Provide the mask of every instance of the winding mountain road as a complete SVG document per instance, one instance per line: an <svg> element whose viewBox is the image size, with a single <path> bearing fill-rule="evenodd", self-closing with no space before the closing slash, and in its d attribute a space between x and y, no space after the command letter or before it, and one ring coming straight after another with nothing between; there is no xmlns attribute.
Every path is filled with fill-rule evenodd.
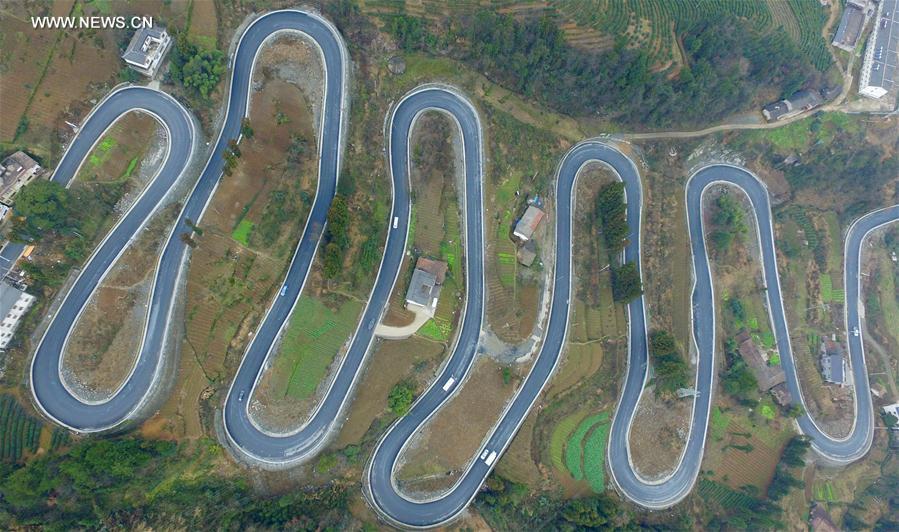
<svg viewBox="0 0 899 532"><path fill-rule="evenodd" d="M796 404L805 407L793 357L778 273L771 207L767 189L757 177L742 168L720 164L702 168L691 176L686 187L686 205L692 253L694 284L692 297L693 339L699 354L695 387L699 394L694 400L688 440L675 470L665 478L651 481L640 476L633 467L628 441L630 429L647 376L647 352L645 308L642 296L629 304L629 363L620 401L613 422L608 449L608 460L614 482L625 496L642 506L653 509L666 508L682 500L691 490L700 470L714 388L716 332L713 280L705 241L702 198L708 188L718 184L734 186L745 194L750 202L757 235L766 290L767 306L787 384ZM866 236L879 227L899 220L899 205L874 211L860 218L850 227L845 243L844 285L846 292L845 318L850 357L855 387L855 419L851 433L846 438L833 438L822 431L807 413L797 420L802 432L811 439L813 449L831 464L847 464L864 456L871 447L875 422L861 334L860 316L863 312L859 276L862 245ZM631 192L639 189L639 183L628 183L632 176L623 176L628 192L628 220L632 228L640 226L640 209L632 204ZM640 236L638 231L624 250L628 261L635 260L639 264Z"/></svg>
<svg viewBox="0 0 899 532"><path fill-rule="evenodd" d="M53 179L68 184L103 133L123 114L139 109L156 117L166 130L168 152L159 172L87 262L41 340L30 368L34 401L48 417L74 431L86 433L115 429L135 417L158 383L168 340L167 333L189 249L176 235L190 231L185 219L200 220L221 176L224 151L229 140L239 137L242 119L248 114L254 65L260 49L270 39L284 32L304 33L317 45L325 70L319 148L319 178L314 203L284 281L248 347L224 403L223 422L225 437L235 453L265 468L289 467L312 457L323 448L341 421L404 260L411 212L410 161L411 130L417 119L425 112L441 112L452 118L462 138L464 171L463 214L466 283L464 312L454 346L432 385L381 438L365 471L365 494L379 515L397 526L423 529L450 522L467 507L513 438L558 365L567 337L572 286L572 229L576 180L587 163L597 162L610 168L625 183L628 221L634 231L622 255L639 266L643 186L635 163L613 146L594 139L573 146L559 163L556 184L555 256L551 306L542 346L532 369L457 483L440 497L415 501L400 493L393 477L402 452L416 433L460 389L478 353L485 312L483 183L484 179L483 131L476 108L456 88L425 84L402 97L389 116L389 162L393 195L385 249L378 275L359 324L323 398L307 422L289 433L277 434L260 429L249 414L248 405L300 295L324 231L327 214L337 186L348 107L348 53L336 28L317 14L294 10L274 11L256 19L243 32L233 57L225 121L211 154L159 258L140 351L128 378L107 401L86 402L68 388L59 368L67 340L86 302L189 164L197 141L191 117L174 99L158 91L133 86L114 91L95 108L59 164ZM790 391L800 405L802 397L793 361L777 270L770 202L764 185L746 169L716 164L697 170L686 185L686 201L693 258L694 286L692 297L693 335L699 355L690 435L676 470L665 479L652 482L638 476L631 461L628 436L640 396L646 384L648 363L645 302L642 297L629 303L629 363L608 446L608 460L614 483L626 497L647 508L666 508L681 500L692 489L700 468L715 380L715 313L713 284L703 232L702 195L711 186L720 183L736 186L749 196L755 220L771 319ZM851 434L843 439L830 438L806 415L797 420L802 431L811 437L814 449L829 461L846 464L863 456L871 446L874 420L862 345L861 308L859 273L861 249L866 236L876 228L899 220L899 205L866 214L849 228L845 249L846 327L856 395L856 418Z"/></svg>
<svg viewBox="0 0 899 532"><path fill-rule="evenodd" d="M118 426L129 419L147 400L161 370L167 340L166 329L171 313L176 286L187 247L176 235L188 230L183 219L198 215L215 184L200 180L191 195L159 258L139 354L127 378L108 400L88 402L78 397L67 385L61 371L62 354L73 328L90 297L124 251L151 217L186 167L194 152L196 137L192 119L178 102L164 93L141 87L128 87L114 91L92 111L55 170L52 180L66 185L72 180L96 143L119 118L132 111L142 111L155 117L164 128L168 147L161 167L136 201L91 256L62 302L38 346L30 368L32 394L38 407L51 419L76 432L87 433L107 430Z"/></svg>

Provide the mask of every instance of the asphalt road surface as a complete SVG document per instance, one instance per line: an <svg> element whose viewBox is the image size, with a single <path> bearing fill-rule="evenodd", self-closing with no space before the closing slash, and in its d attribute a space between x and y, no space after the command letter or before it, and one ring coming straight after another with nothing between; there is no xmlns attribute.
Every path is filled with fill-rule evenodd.
<svg viewBox="0 0 899 532"><path fill-rule="evenodd" d="M711 404L714 379L715 315L712 280L703 229L702 196L706 189L717 184L727 184L739 187L750 199L757 227L769 312L788 387L796 403L804 406L790 344L777 267L769 196L763 183L745 169L726 165L711 165L695 173L687 184L686 201L695 283L692 296L693 336L699 355L695 387L699 394L695 397L689 437L677 468L664 479L649 481L636 473L631 462L628 434L646 378L647 351L645 309L642 297L629 304L630 327L629 336L630 351L628 369L621 398L612 427L608 451L609 464L614 482L626 497L647 508L660 509L673 505L684 498L692 489L701 466ZM845 464L863 457L871 447L874 419L861 335L855 336L852 331L860 330L859 311L861 307L859 271L860 253L865 236L878 227L899 220L899 205L869 213L855 222L849 230L845 246L845 273L847 338L855 386L856 417L851 435L842 439L834 439L823 432L807 414L797 419L802 432L811 438L813 448L830 463ZM622 174L628 190L628 220L632 227L640 226L640 207L633 205L631 190L639 191L639 183L627 183L635 177ZM625 252L628 261L640 259L639 232L633 235Z"/></svg>
<svg viewBox="0 0 899 532"><path fill-rule="evenodd" d="M125 421L144 403L160 370L166 337L164 333L170 314L172 299L186 245L176 236L187 229L182 220L198 210L197 202L211 191L213 183L200 183L195 190L179 222L166 243L161 256L153 287L144 335L137 360L127 379L109 400L89 403L78 398L67 388L60 371L62 353L75 322L92 294L121 254L148 220L181 174L194 149L195 135L191 118L180 104L164 93L141 87L129 87L113 92L92 112L67 150L54 173L53 180L66 185L75 176L82 162L102 135L119 117L133 110L142 110L156 116L164 126L169 148L161 168L136 202L107 236L91 257L63 301L37 348L31 367L31 389L37 405L48 417L77 432L95 432L113 428Z"/></svg>
<svg viewBox="0 0 899 532"><path fill-rule="evenodd" d="M556 367L567 336L571 290L573 192L580 170L591 161L609 166L625 184L628 220L634 231L624 251L625 260L640 265L642 190L638 170L631 160L612 146L591 139L574 146L560 162L556 187L556 253L551 306L544 341L534 367L458 483L442 497L424 501L409 500L398 491L393 476L399 457L412 437L460 387L478 353L485 303L483 219L483 132L476 110L464 96L448 86L427 85L410 92L395 106L389 122L389 148L393 201L384 255L371 296L347 352L323 400L307 423L291 433L273 434L261 430L249 416L248 405L272 351L302 291L325 226L328 210L337 188L347 107L347 51L337 29L316 15L293 10L270 12L246 28L233 58L227 114L220 137L162 252L153 288L143 340L135 366L122 386L108 401L87 403L68 390L60 374L60 359L70 332L88 299L161 202L190 160L195 142L192 121L183 107L164 93L134 86L113 92L90 115L60 163L52 179L66 185L105 130L121 115L138 108L153 114L165 125L170 145L164 164L137 202L100 245L65 298L38 347L31 368L32 391L39 407L53 420L79 433L109 430L130 419L146 401L159 377L177 284L189 249L177 235L190 231L185 219L199 220L222 173L223 153L229 140L239 137L242 118L247 114L253 68L258 51L268 38L284 31L304 32L318 44L326 70L320 145L319 182L311 213L283 284L249 346L226 399L223 418L226 436L235 452L264 467L283 467L308 459L320 451L341 420L404 259L411 208L409 166L410 131L416 119L426 111L444 112L454 119L463 140L465 187L463 198L466 269L466 298L461 326L454 349L433 384L381 439L365 473L367 496L381 516L395 524L412 528L437 526L456 518L469 504L513 438ZM694 336L699 356L691 433L678 468L666 479L651 482L637 476L630 461L628 433L646 379L648 363L644 298L629 303L629 363L621 398L612 427L607 456L614 481L625 496L647 508L663 508L678 502L691 491L701 464L714 382L715 317L712 281L702 228L701 199L706 188L720 182L738 186L749 196L755 213L772 323L789 387L797 403L802 400L790 347L778 276L769 199L764 185L745 169L717 164L697 171L688 181L686 195L695 280L692 302ZM865 215L850 228L846 241L846 322L856 397L856 418L852 433L841 441L826 436L807 415L797 421L817 452L834 463L847 463L862 457L871 446L874 420L863 351L860 321L859 255L866 235L875 228L899 220L899 205ZM6 246L0 257L17 257L22 247Z"/></svg>
<svg viewBox="0 0 899 532"><path fill-rule="evenodd" d="M409 118L424 109L437 107L453 114L460 125L465 142L466 164L465 170L467 290L466 312L456 348L436 381L418 400L408 414L397 421L384 436L376 449L367 473L368 497L381 515L395 524L407 527L424 528L446 523L460 514L476 495L487 476L509 444L555 369L567 335L571 289L571 264L573 192L577 177L585 164L595 162L605 164L637 186L635 190L628 189L629 198L640 198L638 173L632 161L611 146L595 141L580 143L569 151L560 164L556 189L556 258L552 300L547 331L538 357L527 378L461 478L449 492L436 499L416 501L403 497L393 481L393 473L402 450L415 433L453 393L455 386L448 391L442 388L451 376L460 381L467 372L475 355L483 310L483 257L481 233L473 233L472 223L479 216L482 176L480 159L473 159L481 134L477 118L467 106L450 107L448 100L414 96L401 102L391 130L391 155L393 172L408 172L394 163L402 158L408 148L404 140L410 125ZM640 201L628 203L637 209ZM498 453L494 461L489 460L493 452Z"/></svg>

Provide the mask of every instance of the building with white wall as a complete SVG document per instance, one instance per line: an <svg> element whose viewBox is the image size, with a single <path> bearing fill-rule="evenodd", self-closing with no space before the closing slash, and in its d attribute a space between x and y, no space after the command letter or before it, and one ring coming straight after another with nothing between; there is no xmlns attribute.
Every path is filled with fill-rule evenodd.
<svg viewBox="0 0 899 532"><path fill-rule="evenodd" d="M882 0L877 7L873 28L868 40L859 79L859 94L874 99L880 99L890 91L893 87L899 60L897 53L899 38L899 14L896 9L899 5L899 0Z"/></svg>
<svg viewBox="0 0 899 532"><path fill-rule="evenodd" d="M35 297L6 282L0 281L0 316L2 316L2 321L0 321L0 349L5 349L12 339L16 330L20 323L22 318L28 310L34 303Z"/></svg>

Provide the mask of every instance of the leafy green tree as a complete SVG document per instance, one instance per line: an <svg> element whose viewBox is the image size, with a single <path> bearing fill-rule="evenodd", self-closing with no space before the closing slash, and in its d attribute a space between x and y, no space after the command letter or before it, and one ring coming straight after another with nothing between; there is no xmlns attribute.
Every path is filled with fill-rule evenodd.
<svg viewBox="0 0 899 532"><path fill-rule="evenodd" d="M214 91L226 70L225 56L222 51L190 39L185 32L177 35L171 56L169 72L173 80L179 82L195 96L199 96L203 101L208 101L210 95Z"/></svg>
<svg viewBox="0 0 899 532"><path fill-rule="evenodd" d="M689 367L678 350L674 336L670 332L663 330L658 330L651 333L649 339L649 352L652 358L654 371L654 381L657 394L666 393L670 394L681 388L689 387Z"/></svg>
<svg viewBox="0 0 899 532"><path fill-rule="evenodd" d="M241 133L245 138L249 139L253 138L255 132L251 125L249 118L245 117L241 123Z"/></svg>
<svg viewBox="0 0 899 532"><path fill-rule="evenodd" d="M640 275L635 263L631 262L619 267L612 267L612 281L613 299L618 302L628 302L639 296L643 293Z"/></svg>
<svg viewBox="0 0 899 532"><path fill-rule="evenodd" d="M342 195L337 194L332 201L327 218L326 243L324 251L324 276L329 279L334 279L341 273L347 251L350 243L349 236L349 223L350 219L347 201Z"/></svg>
<svg viewBox="0 0 899 532"><path fill-rule="evenodd" d="M402 381L394 386L389 393L388 398L388 406L391 411L398 416L403 416L409 411L414 400L414 387L410 382Z"/></svg>
<svg viewBox="0 0 899 532"><path fill-rule="evenodd" d="M343 263L343 255L338 245L332 242L325 246L323 256L323 274L326 279L334 279L340 274Z"/></svg>
<svg viewBox="0 0 899 532"><path fill-rule="evenodd" d="M737 358L722 375L722 386L725 392L738 399L745 401L752 399L757 388L757 379L751 370L742 358Z"/></svg>
<svg viewBox="0 0 899 532"><path fill-rule="evenodd" d="M24 229L28 236L39 238L48 231L58 231L68 226L74 226L71 197L69 191L64 187L56 182L43 179L38 179L24 186L17 195L13 210L16 215L25 217L25 224Z"/></svg>
<svg viewBox="0 0 899 532"><path fill-rule="evenodd" d="M622 181L615 181L602 187L597 195L596 206L598 217L601 223L606 248L610 256L615 256L625 247L630 230L626 217L625 186Z"/></svg>

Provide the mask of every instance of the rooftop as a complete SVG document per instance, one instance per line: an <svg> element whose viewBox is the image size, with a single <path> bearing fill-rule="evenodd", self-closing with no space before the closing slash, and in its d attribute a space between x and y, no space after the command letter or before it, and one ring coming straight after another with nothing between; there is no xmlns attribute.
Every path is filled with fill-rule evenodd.
<svg viewBox="0 0 899 532"><path fill-rule="evenodd" d="M407 304L415 304L428 309L432 312L436 309L436 305L440 289L436 282L436 277L431 273L421 269L416 268L413 273L412 278L406 296L406 300Z"/></svg>
<svg viewBox="0 0 899 532"><path fill-rule="evenodd" d="M168 38L165 28L159 27L153 27L151 28L141 28L136 30L125 52L122 57L125 61L144 68L149 68L154 59L159 53L164 52L165 42Z"/></svg>
<svg viewBox="0 0 899 532"><path fill-rule="evenodd" d="M833 40L833 45L848 51L852 51L856 45L861 34L865 19L863 8L851 2L848 2L842 15L842 17Z"/></svg>
<svg viewBox="0 0 899 532"><path fill-rule="evenodd" d="M865 86L883 89L885 91L891 90L895 81L896 72L899 61L899 16L897 9L899 5L899 0L882 0L878 10L878 15L874 20L874 27L866 49L861 84L866 80ZM859 88L864 91L864 86Z"/></svg>
<svg viewBox="0 0 899 532"><path fill-rule="evenodd" d="M438 285L443 285L448 268L448 264L445 262L431 259L424 257L420 257L417 261L416 268L431 274L435 277L435 283Z"/></svg>
<svg viewBox="0 0 899 532"><path fill-rule="evenodd" d="M25 292L5 282L0 282L0 321L2 321L9 313L20 298Z"/></svg>
<svg viewBox="0 0 899 532"><path fill-rule="evenodd" d="M545 215L544 211L533 205L530 205L516 225L515 229L513 234L522 240L526 240L530 239L539 224Z"/></svg>

